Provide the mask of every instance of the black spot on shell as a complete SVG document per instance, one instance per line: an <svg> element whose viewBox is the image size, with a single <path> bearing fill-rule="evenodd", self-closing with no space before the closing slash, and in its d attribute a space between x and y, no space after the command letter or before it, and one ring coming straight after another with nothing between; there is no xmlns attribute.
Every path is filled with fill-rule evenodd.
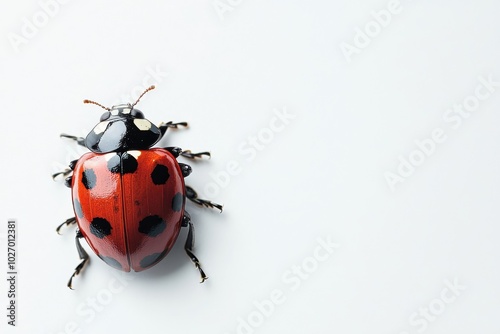
<svg viewBox="0 0 500 334"><path fill-rule="evenodd" d="M81 205L77 198L75 198L73 202L73 206L76 214L79 218L83 218L83 213Z"/></svg>
<svg viewBox="0 0 500 334"><path fill-rule="evenodd" d="M165 253L154 253L143 258L140 262L140 264L142 268L146 268L151 266L155 264L161 260L164 254Z"/></svg>
<svg viewBox="0 0 500 334"><path fill-rule="evenodd" d="M116 269L122 270L123 269L121 264L115 259L111 257L101 257L102 260L106 263L112 267Z"/></svg>
<svg viewBox="0 0 500 334"><path fill-rule="evenodd" d="M166 227L166 223L162 218L157 215L151 215L144 218L144 219L139 222L139 227L138 229L140 233L147 234L148 236L155 237L162 233L165 229Z"/></svg>
<svg viewBox="0 0 500 334"><path fill-rule="evenodd" d="M85 169L82 173L82 182L86 189L92 189L96 184L96 175L93 169Z"/></svg>
<svg viewBox="0 0 500 334"><path fill-rule="evenodd" d="M121 168L120 163L121 160L119 155L115 154L107 163L107 167L110 172L115 173L120 173Z"/></svg>
<svg viewBox="0 0 500 334"><path fill-rule="evenodd" d="M170 175L167 166L159 164L154 168L154 169L151 174L151 176L152 180L155 185L161 185L166 183Z"/></svg>
<svg viewBox="0 0 500 334"><path fill-rule="evenodd" d="M182 208L183 202L184 202L184 198L182 194L179 192L177 193L176 193L172 200L172 208L175 212L179 212Z"/></svg>
<svg viewBox="0 0 500 334"><path fill-rule="evenodd" d="M111 229L112 229L111 225L106 219L98 217L97 217L92 220L92 221L90 225L90 232L96 236L97 237L101 239L111 234Z"/></svg>
<svg viewBox="0 0 500 334"><path fill-rule="evenodd" d="M122 162L122 174L130 173L134 173L137 169L138 165L138 163L137 159L133 156L126 152L124 153L123 153L121 158Z"/></svg>

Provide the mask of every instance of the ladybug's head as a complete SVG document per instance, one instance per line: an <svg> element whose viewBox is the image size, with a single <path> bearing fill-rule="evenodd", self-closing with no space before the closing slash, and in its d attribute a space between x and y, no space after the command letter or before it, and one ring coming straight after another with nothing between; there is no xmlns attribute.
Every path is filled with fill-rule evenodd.
<svg viewBox="0 0 500 334"><path fill-rule="evenodd" d="M90 103L98 105L107 110L102 115L99 122L87 136L85 140L86 147L93 152L99 153L118 152L129 150L136 150L147 149L154 145L161 137L161 132L159 128L144 117L142 112L134 107L142 96L148 91L155 88L151 86L142 94L134 104L124 104L116 105L111 108L107 108L93 101L85 100L84 103Z"/></svg>

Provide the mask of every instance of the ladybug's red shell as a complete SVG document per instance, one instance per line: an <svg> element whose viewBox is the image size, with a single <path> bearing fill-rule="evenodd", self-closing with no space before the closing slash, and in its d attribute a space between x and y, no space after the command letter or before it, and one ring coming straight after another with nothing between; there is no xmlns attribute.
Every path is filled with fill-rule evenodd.
<svg viewBox="0 0 500 334"><path fill-rule="evenodd" d="M185 201L185 188L183 176L179 165L172 154L162 148L152 148L148 150L125 151L120 153L115 152L103 154L87 153L80 158L75 167L72 182L72 191L73 205L79 229L94 252L104 261L111 266L124 271L141 271L150 267L159 262L170 250L177 239L182 223Z"/></svg>

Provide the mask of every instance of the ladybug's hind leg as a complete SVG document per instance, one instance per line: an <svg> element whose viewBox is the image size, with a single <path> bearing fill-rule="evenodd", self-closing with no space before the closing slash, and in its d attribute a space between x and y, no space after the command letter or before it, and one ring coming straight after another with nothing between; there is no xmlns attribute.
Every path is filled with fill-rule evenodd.
<svg viewBox="0 0 500 334"><path fill-rule="evenodd" d="M183 227L189 227L188 235L185 244L184 248L187 254L195 266L199 271L201 279L200 283L202 283L208 278L203 270L199 261L197 257L193 254L194 240L194 226L191 220L189 213L185 211L182 224Z"/></svg>
<svg viewBox="0 0 500 334"><path fill-rule="evenodd" d="M221 213L223 210L223 206L219 204L211 202L211 201L198 198L198 195L194 189L188 186L186 186L186 197L193 202L199 205L210 208L216 208L220 210Z"/></svg>
<svg viewBox="0 0 500 334"><path fill-rule="evenodd" d="M75 268L75 270L73 274L70 278L67 285L70 289L74 289L72 287L72 282L73 278L81 272L86 264L89 260L89 257L87 253L81 245L79 239L83 238L83 234L79 231L81 230L77 230L75 239L76 245L77 250L80 258L82 260L79 265Z"/></svg>

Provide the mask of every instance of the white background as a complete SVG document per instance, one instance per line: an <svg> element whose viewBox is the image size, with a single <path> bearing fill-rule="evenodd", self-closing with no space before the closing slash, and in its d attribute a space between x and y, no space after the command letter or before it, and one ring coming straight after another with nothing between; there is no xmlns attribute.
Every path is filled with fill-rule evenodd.
<svg viewBox="0 0 500 334"><path fill-rule="evenodd" d="M218 11L211 1L72 1L54 6L54 0L5 2L0 13L1 73L0 91L2 114L0 137L2 145L0 216L2 223L0 331L10 333L374 333L498 333L500 304L499 234L500 156L500 87L478 88L483 100L474 97L481 78L500 82L500 26L498 1L402 1L382 26L372 16L391 6L389 1L223 1L227 11ZM195 163L188 184L226 207L223 213L188 205L198 233L195 250L210 278L204 285L183 250L186 231L182 232L173 251L153 269L117 280L118 272L91 255L91 263L75 281L75 292L65 286L78 260L71 227L58 237L54 227L72 215L70 190L49 176L85 151L57 136L62 132L84 136L98 121L103 109L81 103L88 98L109 106L118 102L130 102L150 83L158 86L137 105L151 121L190 121L190 129L169 132L160 145L212 151L213 159ZM7 302L5 233L7 218L18 219L18 327L7 326L5 315ZM411 158L419 164L391 188L386 179L387 173L397 173L400 162ZM446 111L466 101L475 109L465 118ZM274 121L276 110L294 115L286 124ZM319 239L340 245L331 254L320 248ZM441 132L442 143L429 144L434 131ZM341 50L348 44L358 49L347 58ZM415 141L428 143L426 156L420 151ZM261 150L249 153L254 135ZM281 292L279 303L261 302ZM224 179L228 164L238 166ZM371 37L361 37L365 28L371 29ZM300 266L303 274L292 273L293 266ZM274 123L280 131L266 130ZM221 178L215 188L214 174ZM40 27L30 30L29 21ZM267 306L261 312L255 303Z"/></svg>

